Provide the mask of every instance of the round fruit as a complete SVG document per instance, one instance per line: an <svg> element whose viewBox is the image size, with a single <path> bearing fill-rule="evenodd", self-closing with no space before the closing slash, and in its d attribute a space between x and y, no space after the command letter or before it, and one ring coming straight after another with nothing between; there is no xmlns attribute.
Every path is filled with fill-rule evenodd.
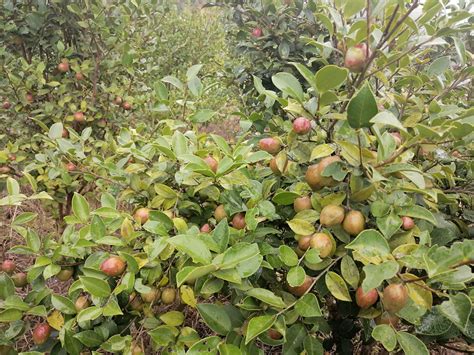
<svg viewBox="0 0 474 355"><path fill-rule="evenodd" d="M408 291L405 285L399 284L394 283L387 286L383 291L383 303L385 310L391 313L396 313L402 309L406 304L408 300Z"/></svg>
<svg viewBox="0 0 474 355"><path fill-rule="evenodd" d="M131 309L135 311L139 311L139 312L143 310L144 305L141 299L138 295L134 294L131 294L129 297L129 304Z"/></svg>
<svg viewBox="0 0 474 355"><path fill-rule="evenodd" d="M462 154L457 150L455 150L450 154L454 157L459 159L462 158Z"/></svg>
<svg viewBox="0 0 474 355"><path fill-rule="evenodd" d="M356 291L356 292L355 296L357 305L361 308L366 309L368 308L377 302L378 298L378 293L376 289L371 289L366 293L365 294L361 286Z"/></svg>
<svg viewBox="0 0 474 355"><path fill-rule="evenodd" d="M375 319L375 323L378 325L384 324L394 326L392 327L396 327L398 325L399 321L399 317L396 316L396 315L388 313L389 312L385 312L376 318Z"/></svg>
<svg viewBox="0 0 474 355"><path fill-rule="evenodd" d="M389 133L391 134L395 141L397 147L401 146L402 140L401 136L399 132L393 132Z"/></svg>
<svg viewBox="0 0 474 355"><path fill-rule="evenodd" d="M85 296L79 296L76 300L74 305L77 312L79 312L89 307L90 306L90 302L88 298Z"/></svg>
<svg viewBox="0 0 474 355"><path fill-rule="evenodd" d="M16 155L14 154L9 154L8 157L9 160L12 161L16 161Z"/></svg>
<svg viewBox="0 0 474 355"><path fill-rule="evenodd" d="M132 107L131 103L127 102L124 102L122 106L124 110L128 110L127 111L132 109Z"/></svg>
<svg viewBox="0 0 474 355"><path fill-rule="evenodd" d="M2 271L3 271L8 274L12 274L15 270L16 269L16 265L14 261L12 260L4 260L1 267Z"/></svg>
<svg viewBox="0 0 474 355"><path fill-rule="evenodd" d="M107 125L107 120L103 118L99 119L97 122L97 126L103 128L105 128Z"/></svg>
<svg viewBox="0 0 474 355"><path fill-rule="evenodd" d="M315 164L310 166L309 166L306 172L305 176L305 180L308 184L313 190L318 190L322 188L322 185L320 184L321 180L321 177L319 171L319 164Z"/></svg>
<svg viewBox="0 0 474 355"><path fill-rule="evenodd" d="M7 166L0 166L0 174L7 174L11 172L11 168Z"/></svg>
<svg viewBox="0 0 474 355"><path fill-rule="evenodd" d="M268 337L274 340L278 340L282 338L283 336L280 332L272 328L270 328L267 333Z"/></svg>
<svg viewBox="0 0 474 355"><path fill-rule="evenodd" d="M261 28L257 27L252 30L252 36L256 38L257 38L262 36L263 32Z"/></svg>
<svg viewBox="0 0 474 355"><path fill-rule="evenodd" d="M71 172L76 170L76 168L77 168L75 164L71 162L70 162L66 164L66 167L67 171Z"/></svg>
<svg viewBox="0 0 474 355"><path fill-rule="evenodd" d="M75 112L73 116L74 116L74 121L78 122L80 123L85 122L85 116L83 112L77 111L79 112Z"/></svg>
<svg viewBox="0 0 474 355"><path fill-rule="evenodd" d="M324 158L319 162L318 167L318 171L320 178L320 183L324 188L324 186L328 187L332 186L337 183L332 177L327 177L320 175L323 173L327 166L331 165L331 164L341 160L339 156L331 156L329 157Z"/></svg>
<svg viewBox="0 0 474 355"><path fill-rule="evenodd" d="M84 76L81 72L77 72L75 75L75 79L79 81L80 81L84 80Z"/></svg>
<svg viewBox="0 0 474 355"><path fill-rule="evenodd" d="M413 229L415 225L414 221L411 217L405 216L404 216L400 218L402 218L402 228L405 230L409 230Z"/></svg>
<svg viewBox="0 0 474 355"><path fill-rule="evenodd" d="M272 158L270 161L269 166L273 173L278 176L283 175L281 174L287 172L288 160L285 160L283 171L280 171L280 169L278 167L276 158Z"/></svg>
<svg viewBox="0 0 474 355"><path fill-rule="evenodd" d="M170 304L174 302L176 297L176 293L175 289L171 288L165 288L162 292L161 297L161 301L165 304Z"/></svg>
<svg viewBox="0 0 474 355"><path fill-rule="evenodd" d="M365 217L360 211L352 210L345 215L344 220L342 226L345 231L349 234L355 236L357 235L364 230L365 226Z"/></svg>
<svg viewBox="0 0 474 355"><path fill-rule="evenodd" d="M310 241L310 244L311 248L319 250L319 254L321 258L325 258L332 255L334 252L334 243L332 238L328 235L324 233L315 233L312 237Z"/></svg>
<svg viewBox="0 0 474 355"><path fill-rule="evenodd" d="M121 105L123 101L121 97L120 96L117 96L116 98L115 96L114 103L115 104L120 106Z"/></svg>
<svg viewBox="0 0 474 355"><path fill-rule="evenodd" d="M297 213L301 211L306 210L312 209L311 198L308 196L304 196L302 197L296 198L294 202L294 209Z"/></svg>
<svg viewBox="0 0 474 355"><path fill-rule="evenodd" d="M298 241L298 248L303 251L306 251L310 246L310 242L312 238L312 235L307 235L309 236L302 236Z"/></svg>
<svg viewBox="0 0 474 355"><path fill-rule="evenodd" d="M289 292L296 296L301 296L305 294L310 288L313 282L313 278L307 275L306 276L304 282L299 286L294 287L288 286L288 288Z"/></svg>
<svg viewBox="0 0 474 355"><path fill-rule="evenodd" d="M146 293L142 293L141 296L142 300L147 303L151 303L156 301L160 296L160 292L157 288L153 287L151 287L151 291L150 291Z"/></svg>
<svg viewBox="0 0 474 355"><path fill-rule="evenodd" d="M320 224L326 227L330 227L335 225L340 224L343 222L345 214L344 208L341 206L331 205L327 205L321 210L320 217Z"/></svg>
<svg viewBox="0 0 474 355"><path fill-rule="evenodd" d="M48 339L50 335L51 331L51 327L47 324L46 323L37 324L33 331L32 337L35 344L38 345L44 344Z"/></svg>
<svg viewBox="0 0 474 355"><path fill-rule="evenodd" d="M142 224L146 223L148 221L149 217L150 210L147 208L140 208L136 210L134 214L134 218L137 223Z"/></svg>
<svg viewBox="0 0 474 355"><path fill-rule="evenodd" d="M27 93L25 96L26 100L28 103L32 103L34 101L34 97L31 93Z"/></svg>
<svg viewBox="0 0 474 355"><path fill-rule="evenodd" d="M59 63L57 68L61 73L65 73L69 71L69 62L65 59L60 63Z"/></svg>
<svg viewBox="0 0 474 355"><path fill-rule="evenodd" d="M211 230L211 228L209 224L208 223L204 224L200 229L200 232L203 233L209 233Z"/></svg>
<svg viewBox="0 0 474 355"><path fill-rule="evenodd" d="M309 133L311 130L311 121L308 119L304 117L297 117L293 122L293 131L299 135L303 135Z"/></svg>
<svg viewBox="0 0 474 355"><path fill-rule="evenodd" d="M68 267L63 269L56 275L56 278L61 281L65 281L69 280L72 276L74 272L74 269L70 267Z"/></svg>
<svg viewBox="0 0 474 355"><path fill-rule="evenodd" d="M219 222L225 218L227 218L227 214L226 213L223 205L218 205L214 212L214 216L217 222Z"/></svg>
<svg viewBox="0 0 474 355"><path fill-rule="evenodd" d="M246 225L245 218L245 214L243 213L238 213L234 215L232 220L232 224L234 228L239 230L244 229L245 229Z"/></svg>
<svg viewBox="0 0 474 355"><path fill-rule="evenodd" d="M269 138L264 138L259 141L259 145L260 149L265 151L273 155L277 154L280 150L281 146L280 142L276 139L271 137Z"/></svg>
<svg viewBox="0 0 474 355"><path fill-rule="evenodd" d="M205 162L214 173L216 173L218 168L218 162L211 156L207 156L204 160Z"/></svg>
<svg viewBox="0 0 474 355"><path fill-rule="evenodd" d="M12 104L8 101L4 101L2 105L2 108L7 110L10 109L11 105Z"/></svg>
<svg viewBox="0 0 474 355"><path fill-rule="evenodd" d="M119 276L125 271L126 265L126 264L120 257L116 256L112 256L103 261L99 269L107 275L113 277Z"/></svg>
<svg viewBox="0 0 474 355"><path fill-rule="evenodd" d="M69 137L69 133L67 129L63 128L62 133L62 138L67 138Z"/></svg>
<svg viewBox="0 0 474 355"><path fill-rule="evenodd" d="M367 47L365 43L361 43L356 45L353 47L348 48L345 54L344 64L346 68L347 68L352 72L358 73L362 71L366 64L368 56L372 55L371 54L369 49L367 52Z"/></svg>
<svg viewBox="0 0 474 355"><path fill-rule="evenodd" d="M27 285L27 274L22 272L18 272L20 273L15 273L11 278L14 283L15 286L18 287L23 287Z"/></svg>

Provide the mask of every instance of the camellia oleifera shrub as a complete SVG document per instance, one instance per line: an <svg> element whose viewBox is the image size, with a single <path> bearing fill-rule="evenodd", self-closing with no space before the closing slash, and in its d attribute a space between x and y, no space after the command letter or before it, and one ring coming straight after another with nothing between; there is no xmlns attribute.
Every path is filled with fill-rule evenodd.
<svg viewBox="0 0 474 355"><path fill-rule="evenodd" d="M453 344L467 352L474 337L472 275L474 248L472 237L472 109L469 105L469 83L472 78L471 53L462 40L469 29L469 9L458 9L435 2L385 3L383 8L353 1L337 3L331 12L344 45L333 63L315 72L300 63L295 67L307 83L303 84L288 72L274 73L275 92L264 88L256 77L255 84L269 107L277 101L288 116L274 116L264 129L258 112L242 119L242 133L232 146L221 136L199 134L186 111L151 124L143 123L113 131L106 127L103 136L92 135L92 126L69 127L65 136L62 122L55 122L34 137L43 153L24 147L24 161L18 163L15 175L4 169L6 191L0 206L12 206L13 214L1 245L6 245L0 276L0 342L2 351L14 354L16 350L78 354L92 351L133 354L147 353L232 354L355 352L366 353L378 343L388 351L402 351L408 354L428 354L432 345ZM32 226L37 214L21 209L28 200L53 198L55 190L42 182L47 178L64 183L70 196L70 210L63 213L61 232L42 236ZM182 89L189 86L168 77L165 82ZM33 262L20 268L22 256ZM159 85L159 93L167 95L167 88ZM196 75L198 66L189 70Z"/></svg>

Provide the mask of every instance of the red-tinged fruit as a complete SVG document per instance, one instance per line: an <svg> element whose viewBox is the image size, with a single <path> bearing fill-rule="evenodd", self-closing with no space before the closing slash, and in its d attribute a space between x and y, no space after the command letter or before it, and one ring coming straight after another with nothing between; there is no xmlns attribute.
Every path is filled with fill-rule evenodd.
<svg viewBox="0 0 474 355"><path fill-rule="evenodd" d="M321 210L320 217L320 221L321 225L325 227L329 227L340 224L343 222L345 214L344 208L341 206L331 205L327 205Z"/></svg>
<svg viewBox="0 0 474 355"><path fill-rule="evenodd" d="M32 103L34 101L34 97L31 93L27 93L25 96L25 98L28 103Z"/></svg>
<svg viewBox="0 0 474 355"><path fill-rule="evenodd" d="M132 109L132 104L128 102L124 102L122 105L122 107L124 110L128 110L127 111Z"/></svg>
<svg viewBox="0 0 474 355"><path fill-rule="evenodd" d="M211 170L215 173L217 172L218 167L218 163L216 159L215 159L211 156L207 156L204 160L205 162Z"/></svg>
<svg viewBox="0 0 474 355"><path fill-rule="evenodd" d="M288 291L294 295L299 297L303 295L308 291L311 286L313 282L313 278L307 275L306 275L305 279L301 285L299 286L294 287L288 286Z"/></svg>
<svg viewBox="0 0 474 355"><path fill-rule="evenodd" d="M349 234L353 236L357 235L365 229L365 217L360 211L352 210L345 215L344 220L342 226L345 231Z"/></svg>
<svg viewBox="0 0 474 355"><path fill-rule="evenodd" d="M33 341L36 345L41 345L45 343L49 339L51 332L51 328L48 324L44 323L43 323L36 325L36 326L33 331L32 335Z"/></svg>
<svg viewBox="0 0 474 355"><path fill-rule="evenodd" d="M6 110L10 109L11 107L11 103L8 101L4 101L2 105L2 108Z"/></svg>
<svg viewBox="0 0 474 355"><path fill-rule="evenodd" d="M319 255L321 258L325 258L330 256L334 253L335 249L335 246L332 238L328 235L324 233L315 233L312 237L310 241L310 247L319 251Z"/></svg>
<svg viewBox="0 0 474 355"><path fill-rule="evenodd" d="M67 138L69 137L69 133L67 129L63 128L62 133L62 138Z"/></svg>
<svg viewBox="0 0 474 355"><path fill-rule="evenodd" d="M399 132L393 132L389 133L391 134L395 141L396 145L396 147L398 147L402 144L402 140L401 135Z"/></svg>
<svg viewBox="0 0 474 355"><path fill-rule="evenodd" d="M200 232L203 233L209 233L211 230L211 228L209 224L207 223L205 224L202 226L201 225Z"/></svg>
<svg viewBox="0 0 474 355"><path fill-rule="evenodd" d="M267 331L267 333L268 337L274 340L278 340L282 338L283 336L280 332L275 329L271 328Z"/></svg>
<svg viewBox="0 0 474 355"><path fill-rule="evenodd" d="M371 289L366 293L365 294L361 286L356 290L355 299L356 297L356 302L359 307L363 309L366 309L370 307L376 303L378 299L378 293L376 289Z"/></svg>
<svg viewBox="0 0 474 355"><path fill-rule="evenodd" d="M396 313L406 306L408 299L408 291L405 285L396 283L387 286L383 291L383 299L382 297L383 305L385 310L391 313Z"/></svg>
<svg viewBox="0 0 474 355"><path fill-rule="evenodd" d="M362 71L366 64L368 58L371 54L369 49L367 52L367 46L365 43L361 43L349 48L348 48L345 54L344 64L346 68L347 68L352 72L358 73Z"/></svg>
<svg viewBox="0 0 474 355"><path fill-rule="evenodd" d="M59 63L57 68L61 73L65 73L69 71L69 64L68 60L64 59L61 63Z"/></svg>
<svg viewBox="0 0 474 355"><path fill-rule="evenodd" d="M252 36L256 38L258 38L262 36L263 34L263 32L261 28L259 27L257 27L252 30Z"/></svg>
<svg viewBox="0 0 474 355"><path fill-rule="evenodd" d="M28 284L27 279L27 274L22 272L18 272L20 273L15 273L15 274L11 276L12 281L13 281L15 286L18 287L24 287Z"/></svg>
<svg viewBox="0 0 474 355"><path fill-rule="evenodd" d="M116 256L112 256L103 261L99 269L107 275L112 277L116 277L122 275L125 270L126 266L126 264L120 257Z"/></svg>
<svg viewBox="0 0 474 355"><path fill-rule="evenodd" d="M136 210L134 214L134 219L137 223L141 224L145 224L148 221L149 217L150 209L144 207Z"/></svg>
<svg viewBox="0 0 474 355"><path fill-rule="evenodd" d="M8 274L12 274L15 271L16 267L16 263L12 260L4 260L1 267L2 271L3 271Z"/></svg>
<svg viewBox="0 0 474 355"><path fill-rule="evenodd" d="M301 211L306 210L312 209L312 207L311 198L308 196L304 196L302 197L296 198L294 202L294 209L297 213Z"/></svg>
<svg viewBox="0 0 474 355"><path fill-rule="evenodd" d="M79 123L81 123L85 122L85 116L83 112L77 111L79 112L75 112L73 116L74 120L75 121Z"/></svg>
<svg viewBox="0 0 474 355"><path fill-rule="evenodd" d="M77 72L75 75L75 79L79 81L80 81L84 80L84 76L81 72Z"/></svg>
<svg viewBox="0 0 474 355"><path fill-rule="evenodd" d="M271 137L267 138L264 138L260 140L259 145L260 149L265 151L273 155L277 154L280 150L281 146L280 142L276 139Z"/></svg>
<svg viewBox="0 0 474 355"><path fill-rule="evenodd" d="M308 119L304 117L297 117L293 122L293 131L299 135L303 135L309 133L311 130L311 121Z"/></svg>
<svg viewBox="0 0 474 355"><path fill-rule="evenodd" d="M305 236L301 236L299 240L298 241L298 249L305 251L310 248L310 244L312 237L312 235L309 235Z"/></svg>
<svg viewBox="0 0 474 355"><path fill-rule="evenodd" d="M375 323L378 325L387 324L385 325L390 325L394 327L396 327L399 323L400 319L396 315L388 313L389 312L385 312L376 318L375 319Z"/></svg>
<svg viewBox="0 0 474 355"><path fill-rule="evenodd" d="M67 171L71 172L76 170L77 168L75 164L71 162L70 162L66 164L66 167Z"/></svg>
<svg viewBox="0 0 474 355"><path fill-rule="evenodd" d="M245 229L246 225L245 218L245 214L243 213L238 213L234 215L232 220L232 224L234 228L239 230L244 229Z"/></svg>
<svg viewBox="0 0 474 355"><path fill-rule="evenodd" d="M415 226L414 220L410 217L407 216L403 216L401 217L402 221L402 228L405 230L410 230L414 228Z"/></svg>

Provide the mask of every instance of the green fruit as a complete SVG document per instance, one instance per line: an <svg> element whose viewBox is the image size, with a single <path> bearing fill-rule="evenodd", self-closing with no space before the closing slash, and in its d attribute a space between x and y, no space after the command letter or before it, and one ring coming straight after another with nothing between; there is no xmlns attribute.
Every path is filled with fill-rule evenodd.
<svg viewBox="0 0 474 355"><path fill-rule="evenodd" d="M172 288L166 288L162 291L161 298L162 302L165 304L170 304L174 302L176 297L176 290Z"/></svg>
<svg viewBox="0 0 474 355"><path fill-rule="evenodd" d="M22 272L20 272L11 276L12 281L13 281L15 286L18 287L23 287L27 285L28 284L27 279L27 274Z"/></svg>
<svg viewBox="0 0 474 355"><path fill-rule="evenodd" d="M363 214L359 211L353 210L351 211L350 211L345 215L344 220L342 226L345 231L349 234L353 236L357 235L365 229L365 218Z"/></svg>
<svg viewBox="0 0 474 355"><path fill-rule="evenodd" d="M142 293L141 296L142 300L147 303L151 303L156 301L160 296L160 292L157 288L153 287L151 287L151 291L150 291L146 293Z"/></svg>
<svg viewBox="0 0 474 355"><path fill-rule="evenodd" d="M88 298L85 296L79 296L76 300L74 305L77 312L79 312L89 307L90 306L90 302Z"/></svg>
<svg viewBox="0 0 474 355"><path fill-rule="evenodd" d="M329 227L340 224L343 222L345 214L344 208L340 206L332 205L328 205L323 208L320 214L320 221L321 225L325 227Z"/></svg>
<svg viewBox="0 0 474 355"><path fill-rule="evenodd" d="M224 219L227 218L227 214L226 213L223 205L218 205L214 212L214 216L217 222L219 222Z"/></svg>
<svg viewBox="0 0 474 355"><path fill-rule="evenodd" d="M74 273L74 269L71 267L65 267L67 268L63 268L56 276L57 279L61 281L66 281L70 279Z"/></svg>
<svg viewBox="0 0 474 355"><path fill-rule="evenodd" d="M396 313L402 309L407 304L408 298L408 291L405 285L401 284L389 284L383 291L383 295L382 299L384 308L387 311L391 313Z"/></svg>

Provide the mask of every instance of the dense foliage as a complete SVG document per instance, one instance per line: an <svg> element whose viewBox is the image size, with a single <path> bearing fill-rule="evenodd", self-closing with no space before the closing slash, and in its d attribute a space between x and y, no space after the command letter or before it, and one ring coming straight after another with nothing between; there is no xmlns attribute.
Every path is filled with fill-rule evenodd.
<svg viewBox="0 0 474 355"><path fill-rule="evenodd" d="M1 41L22 38L5 47L1 53L4 132L0 171L5 190L0 202L9 227L3 229L0 280L0 353L101 353L258 354L280 352L284 354L367 353L377 346L411 355L427 354L437 344L471 352L474 333L472 266L474 258L473 167L472 51L467 40L472 29L471 9L466 4L452 5L437 1L386 1L323 1L319 3L295 1L227 3L226 17L240 13L240 36L245 32L255 43L275 40L267 67L263 56L250 52L245 60L255 64L251 83L262 106L242 107L239 135L232 144L227 137L199 132L199 125L217 117L215 102L207 98L220 82L207 80L206 66L220 70L226 64L203 45L198 54L171 50L198 31L155 34L161 15L176 18L181 15L152 1L111 3L86 1L4 3ZM303 39L304 34L287 30L255 32L255 21L267 21L261 12L294 28L307 29L309 18L321 32L296 43L291 38ZM38 212L27 209L35 201L58 225L45 234L37 226ZM191 12L182 25L194 18L199 28L207 22ZM281 61L286 41L290 42L287 62ZM222 98L232 101L232 87Z"/></svg>

